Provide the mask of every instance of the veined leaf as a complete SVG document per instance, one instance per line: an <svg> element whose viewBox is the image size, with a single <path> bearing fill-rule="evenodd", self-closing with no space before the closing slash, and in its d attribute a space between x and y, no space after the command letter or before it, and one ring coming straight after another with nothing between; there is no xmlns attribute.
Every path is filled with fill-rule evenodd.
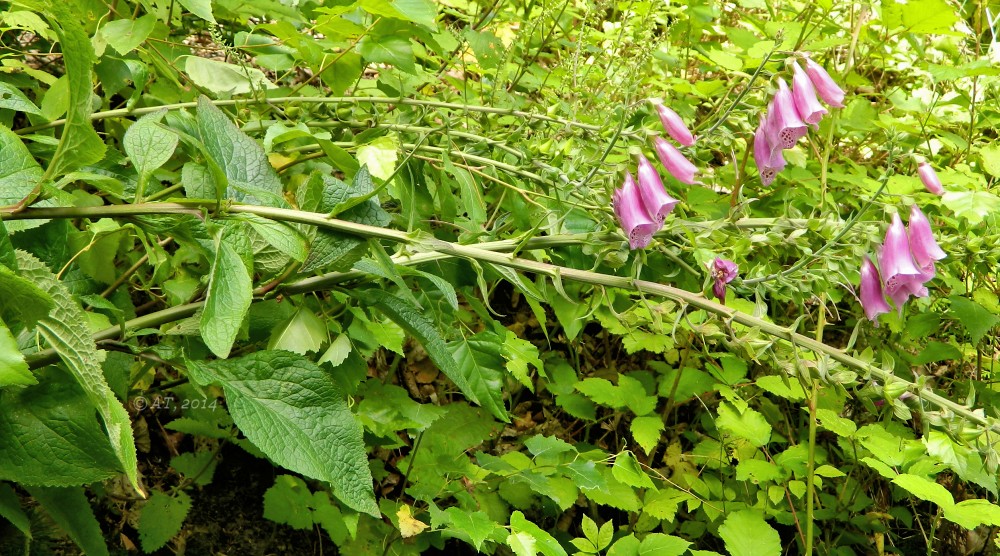
<svg viewBox="0 0 1000 556"><path fill-rule="evenodd" d="M22 277L30 280L47 292L54 301L54 308L48 316L38 321L38 328L43 338L59 355L62 361L78 381L103 420L112 447L133 488L142 493L138 482L136 453L129 415L106 382L101 365L105 352L97 350L88 328L86 315L63 284L34 256L18 250L17 254Z"/></svg>
<svg viewBox="0 0 1000 556"><path fill-rule="evenodd" d="M23 354L19 349L16 340L4 323L0 320L0 388L12 385L28 385L37 383L26 362Z"/></svg>
<svg viewBox="0 0 1000 556"><path fill-rule="evenodd" d="M372 479L362 437L362 427L348 408L345 396L329 374L302 356L280 351L262 351L236 359L207 362L189 362L189 372L195 381L204 385L215 383L223 386L232 418L248 439L276 463L301 474L330 483L335 494L351 508L375 516L379 515L372 486Z"/></svg>
<svg viewBox="0 0 1000 556"><path fill-rule="evenodd" d="M63 488L34 486L26 488L31 496L40 503L45 510L52 518L73 540L83 551L86 556L108 556L108 552L101 529L82 487Z"/></svg>
<svg viewBox="0 0 1000 556"><path fill-rule="evenodd" d="M0 125L0 151L3 155L0 159L0 206L8 206L18 203L32 191L42 177L43 171L39 165L18 136L4 126ZM8 226L12 229L18 229L21 223L17 222L7 222Z"/></svg>
<svg viewBox="0 0 1000 556"><path fill-rule="evenodd" d="M534 542L534 548L545 556L567 556L566 552L554 537L534 523L526 519L524 515L521 511L515 511L511 514L510 523L512 533L517 535L530 537Z"/></svg>
<svg viewBox="0 0 1000 556"><path fill-rule="evenodd" d="M215 259L212 265L209 285L199 327L203 340L216 356L224 359L228 356L252 301L252 281L246 266L238 253L225 241L219 241Z"/></svg>
<svg viewBox="0 0 1000 556"><path fill-rule="evenodd" d="M23 511L17 494L11 486L5 483L0 483L0 516L8 521L13 525L27 538L32 538L30 521L27 515Z"/></svg>
<svg viewBox="0 0 1000 556"><path fill-rule="evenodd" d="M122 141L123 147L139 174L140 185L136 190L141 193L142 186L154 171L171 159L180 137L174 132L162 126L158 123L167 110L162 110L143 117L133 123L125 133Z"/></svg>
<svg viewBox="0 0 1000 556"><path fill-rule="evenodd" d="M243 95L266 89L272 89L277 87L261 70L250 66L243 66L196 56L183 56L184 71L197 84L217 96L228 95Z"/></svg>
<svg viewBox="0 0 1000 556"><path fill-rule="evenodd" d="M5 109L38 115L41 115L41 110L32 102L17 88L7 83L0 82L0 109Z"/></svg>
<svg viewBox="0 0 1000 556"><path fill-rule="evenodd" d="M719 535L723 540L727 549L732 556L778 556L783 553L779 533L765 521L760 511L747 509L738 511L730 514L719 528Z"/></svg>
<svg viewBox="0 0 1000 556"><path fill-rule="evenodd" d="M263 149L257 142L237 128L225 113L213 105L211 101L202 95L198 100L197 118L199 134L207 155L220 170L228 181L227 197L243 202L266 201L281 200L282 185L275 171L271 166ZM252 195L257 189L265 199L258 199Z"/></svg>
<svg viewBox="0 0 1000 556"><path fill-rule="evenodd" d="M505 365L501 353L501 345L496 335L489 333L481 333L469 338L461 338L448 344L452 356L458 365L459 371L465 378L483 406L500 419L507 420L507 413L502 397L503 377L499 370Z"/></svg>
<svg viewBox="0 0 1000 556"><path fill-rule="evenodd" d="M0 266L0 301L0 320L12 327L15 331L25 328L30 328L39 320L48 315L54 306L54 302L51 296L30 279L20 276L5 266ZM19 266L15 257L15 267Z"/></svg>
<svg viewBox="0 0 1000 556"><path fill-rule="evenodd" d="M120 19L106 23L100 30L100 34L107 42L113 48L120 54L124 55L128 54L140 46L148 37L153 30L156 23L156 16L152 13L135 19L129 18Z"/></svg>
<svg viewBox="0 0 1000 556"><path fill-rule="evenodd" d="M46 16L59 37L65 67L69 82L69 109L60 139L46 174L51 177L59 176L102 159L106 150L106 146L94 129L90 119L92 111L92 70L94 54L89 36L80 24L82 18L72 10L75 3L58 0L48 0L46 4Z"/></svg>
<svg viewBox="0 0 1000 556"><path fill-rule="evenodd" d="M253 230L263 238L270 245L282 253L300 262L305 260L308 254L308 246L305 237L294 228L284 223L272 220L253 214L241 214L238 218L247 222Z"/></svg>
<svg viewBox="0 0 1000 556"><path fill-rule="evenodd" d="M187 514L191 507L191 500L189 495L182 490L177 492L172 496L156 490L143 507L139 518L138 529L141 544L144 552L151 553L164 546L168 541L179 533Z"/></svg>

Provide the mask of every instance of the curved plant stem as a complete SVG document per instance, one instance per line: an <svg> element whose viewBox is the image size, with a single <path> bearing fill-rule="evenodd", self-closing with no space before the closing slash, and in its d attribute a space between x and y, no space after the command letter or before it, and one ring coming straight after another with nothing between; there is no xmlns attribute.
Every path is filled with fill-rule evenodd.
<svg viewBox="0 0 1000 556"><path fill-rule="evenodd" d="M729 325L736 323L810 351L861 372L865 379L873 377L880 381L906 385L906 389L932 405L1000 434L1000 421L979 414L956 402L896 376L891 372L854 357L841 350L782 326L707 299L702 295L663 284L613 275L558 266L472 246L448 242L425 234L403 232L329 218L325 215L289 209L233 204L222 208L231 213L248 213L279 221L305 224L367 238L375 238L403 244L420 251L494 264L520 271L544 276L554 280L568 280L592 285L623 289L670 299L720 317ZM218 207L214 201L188 201L180 203L151 203L136 205L26 209L10 216L15 219L56 218L102 215L107 216L166 213L200 213L200 209L212 210ZM201 304L194 303L172 308L126 322L126 328L158 326L193 314ZM28 358L29 364L35 367L55 361L55 353L40 352ZM122 331L118 325L97 333L94 339L107 339L119 335Z"/></svg>

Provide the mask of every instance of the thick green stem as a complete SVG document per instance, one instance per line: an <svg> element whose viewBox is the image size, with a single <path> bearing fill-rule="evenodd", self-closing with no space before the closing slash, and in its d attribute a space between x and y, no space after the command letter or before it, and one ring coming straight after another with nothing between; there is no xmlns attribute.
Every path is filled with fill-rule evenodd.
<svg viewBox="0 0 1000 556"><path fill-rule="evenodd" d="M838 349L779 325L709 300L702 295L659 283L553 265L487 250L477 246L462 245L419 234L414 234L328 218L324 215L290 209L234 204L223 208L231 213L249 213L279 221L300 223L363 237L382 239L407 245L418 250L494 264L521 271L543 275L555 280L567 280L613 288L618 288L671 299L721 317L728 323L734 322L829 358L883 382L904 383L909 391L938 408L948 411L1000 434L1000 424L994 419L977 414L965 406L897 377L893 373L856 358ZM15 219L64 218L87 216L120 216L163 213L200 213L200 209L215 210L215 201L188 201L181 203L151 203L135 205L27 209L9 216ZM137 319L143 327L155 326L171 320L162 321L150 314ZM111 338L122 332L116 325L95 336L99 339ZM183 316L191 315L197 307L190 304L166 311L191 311ZM8 211L0 211L0 218L4 218ZM32 363L37 365L37 356L32 358ZM141 319L155 319L147 323Z"/></svg>

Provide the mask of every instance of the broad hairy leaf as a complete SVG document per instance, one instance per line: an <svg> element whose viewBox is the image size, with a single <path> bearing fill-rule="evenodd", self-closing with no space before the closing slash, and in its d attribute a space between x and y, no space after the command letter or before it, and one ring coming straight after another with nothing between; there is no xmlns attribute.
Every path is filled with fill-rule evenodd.
<svg viewBox="0 0 1000 556"><path fill-rule="evenodd" d="M82 487L52 487L30 486L25 488L30 494L83 551L86 556L105 556L109 554L101 529Z"/></svg>
<svg viewBox="0 0 1000 556"><path fill-rule="evenodd" d="M9 206L17 203L26 197L35 187L41 178L43 171L20 138L5 126L0 125L0 206ZM8 222L11 228L15 229L21 224Z"/></svg>
<svg viewBox="0 0 1000 556"><path fill-rule="evenodd" d="M263 149L258 143L235 126L228 116L202 95L198 101L197 117L198 131L207 155L220 170L228 181L227 197L240 202L268 201L282 198L282 185L277 174L271 166ZM260 199L254 196L254 191L259 192Z"/></svg>
<svg viewBox="0 0 1000 556"><path fill-rule="evenodd" d="M138 522L138 531L143 550L147 553L151 553L163 547L168 541L179 533L192 503L189 495L181 489L171 495L155 490L143 507Z"/></svg>
<svg viewBox="0 0 1000 556"><path fill-rule="evenodd" d="M469 338L463 337L447 344L451 353L458 366L459 371L474 392L481 405L499 418L506 420L507 412L502 399L503 376L499 370L505 365L501 353L501 345L495 334L484 332Z"/></svg>
<svg viewBox="0 0 1000 556"><path fill-rule="evenodd" d="M74 10L75 3L58 0L48 0L46 4L49 23L58 34L67 76L69 81L69 109L60 139L47 171L48 176L55 177L103 159L106 147L89 120L93 109L92 98L92 69L94 61L94 54L90 39L83 27L79 23L82 19Z"/></svg>
<svg viewBox="0 0 1000 556"><path fill-rule="evenodd" d="M44 339L58 354L60 358L82 387L88 398L103 420L107 436L120 464L131 484L138 492L142 492L138 482L136 453L129 415L106 382L101 365L104 359L104 352L97 350L88 328L86 315L67 289L40 261L30 254L18 251L17 255L22 277L30 280L43 289L54 300L54 308L48 316L38 321L38 329Z"/></svg>
<svg viewBox="0 0 1000 556"><path fill-rule="evenodd" d="M747 509L734 512L728 515L723 523L719 528L719 535L723 540L727 549L732 556L779 556L782 552L781 540L778 532L765 521L760 511Z"/></svg>
<svg viewBox="0 0 1000 556"><path fill-rule="evenodd" d="M132 162L140 176L140 181L146 180L152 172L164 165L172 156L180 138L176 133L158 124L167 110L162 110L145 116L139 119L128 128L122 140L122 146Z"/></svg>
<svg viewBox="0 0 1000 556"><path fill-rule="evenodd" d="M232 418L249 440L276 463L303 475L330 483L338 498L355 510L378 517L379 511L375 502L371 475L362 437L362 428L348 407L345 396L329 374L302 356L283 351L262 351L236 359L189 363L189 373L196 382L205 385L214 383L223 386Z"/></svg>
<svg viewBox="0 0 1000 556"><path fill-rule="evenodd" d="M25 328L29 328L49 314L55 304L52 297L37 284L28 278L20 276L5 265L0 267L0 301L0 319L16 331ZM13 267L18 267L16 256Z"/></svg>
<svg viewBox="0 0 1000 556"><path fill-rule="evenodd" d="M272 220L253 214L240 214L238 219L247 222L254 231L270 245L282 253L297 261L301 262L305 260L308 254L308 244L304 236L297 230L290 225Z"/></svg>
<svg viewBox="0 0 1000 556"><path fill-rule="evenodd" d="M199 327L204 342L214 354L223 359L228 356L252 301L252 281L244 261L232 246L223 238L217 245L216 255L211 268L209 285Z"/></svg>
<svg viewBox="0 0 1000 556"><path fill-rule="evenodd" d="M366 166L361 166L350 185L331 176L315 174L309 180L318 179L322 182L320 203L317 212L336 215L338 219L374 226L386 226L392 219L372 195L375 189ZM322 229L317 231L316 238L312 243L310 252L303 265L301 272L308 273L316 270L339 271L349 270L367 251L366 242L362 239L342 233Z"/></svg>

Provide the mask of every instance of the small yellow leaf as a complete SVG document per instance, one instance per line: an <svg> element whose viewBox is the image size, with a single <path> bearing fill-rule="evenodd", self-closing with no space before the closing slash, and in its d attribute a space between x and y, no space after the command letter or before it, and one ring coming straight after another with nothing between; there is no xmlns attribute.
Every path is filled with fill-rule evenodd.
<svg viewBox="0 0 1000 556"><path fill-rule="evenodd" d="M411 513L411 507L408 505L402 505L397 512L397 516L399 521L399 529L403 538L409 538L417 535L427 528L428 525L414 518Z"/></svg>

